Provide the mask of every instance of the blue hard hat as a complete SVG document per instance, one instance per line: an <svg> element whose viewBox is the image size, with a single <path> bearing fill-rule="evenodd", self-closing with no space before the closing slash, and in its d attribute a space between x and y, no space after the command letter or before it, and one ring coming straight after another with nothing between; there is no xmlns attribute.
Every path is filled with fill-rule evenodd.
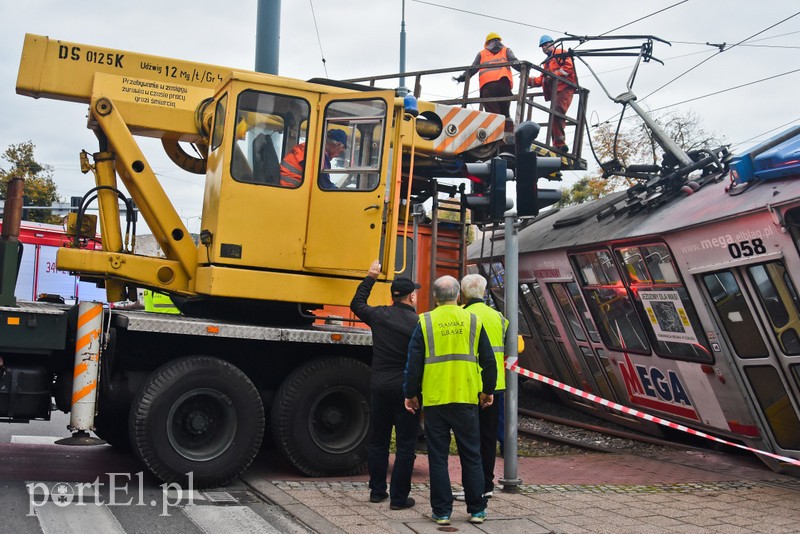
<svg viewBox="0 0 800 534"><path fill-rule="evenodd" d="M548 35L542 35L539 41L539 45L540 47L547 43L553 42L554 40L553 38Z"/></svg>
<svg viewBox="0 0 800 534"><path fill-rule="evenodd" d="M328 131L327 137L328 141L338 142L346 146L347 142L347 135L344 131L336 129L332 129Z"/></svg>

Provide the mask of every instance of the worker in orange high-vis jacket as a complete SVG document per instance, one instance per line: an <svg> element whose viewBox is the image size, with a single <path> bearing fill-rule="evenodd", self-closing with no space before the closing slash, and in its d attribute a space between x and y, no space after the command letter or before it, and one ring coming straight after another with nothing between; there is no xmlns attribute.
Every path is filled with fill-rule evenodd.
<svg viewBox="0 0 800 534"><path fill-rule="evenodd" d="M479 71L480 96L483 98L512 97L512 76L511 67L520 72L520 67L516 65L508 66L491 66L495 64L517 62L518 60L512 51L502 43L501 37L496 33L492 32L487 35L484 47L477 55L471 67L465 73L453 79L461 83ZM510 100L495 102L484 102L484 111L510 116Z"/></svg>
<svg viewBox="0 0 800 534"><path fill-rule="evenodd" d="M306 142L297 145L285 156L280 165L280 186L290 188L298 188L302 183L305 164L306 148ZM337 157L345 150L347 142L347 135L343 130L331 129L327 133L321 170L330 168L332 159ZM318 181L320 188L330 190L337 188L332 182L328 173L320 173Z"/></svg>
<svg viewBox="0 0 800 534"><path fill-rule="evenodd" d="M542 64L543 69L577 85L577 78L572 58L564 54L564 49L556 48L553 38L547 35L542 35L538 44L547 57ZM558 114L565 115L571 104L576 88L564 82L551 77L540 76L528 78L528 86L542 87L544 97L546 101L554 100L553 111ZM566 143L565 130L566 120L554 114L551 118L551 132L552 144L557 150L566 153L569 149ZM555 85L555 95L552 93Z"/></svg>

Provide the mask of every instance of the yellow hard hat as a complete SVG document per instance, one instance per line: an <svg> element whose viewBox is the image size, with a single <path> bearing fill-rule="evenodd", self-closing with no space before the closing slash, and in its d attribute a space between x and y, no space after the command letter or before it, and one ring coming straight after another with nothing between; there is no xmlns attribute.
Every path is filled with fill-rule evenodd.
<svg viewBox="0 0 800 534"><path fill-rule="evenodd" d="M502 40L502 39L499 34L498 34L494 32L490 32L486 37L485 42L488 42L494 39Z"/></svg>

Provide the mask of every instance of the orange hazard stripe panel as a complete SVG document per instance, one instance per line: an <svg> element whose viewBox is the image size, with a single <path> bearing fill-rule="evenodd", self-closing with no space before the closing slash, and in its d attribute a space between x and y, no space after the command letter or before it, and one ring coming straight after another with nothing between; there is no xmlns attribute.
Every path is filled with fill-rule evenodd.
<svg viewBox="0 0 800 534"><path fill-rule="evenodd" d="M96 382L94 381L77 391L73 393L72 400L72 404L76 403L82 399L96 389Z"/></svg>
<svg viewBox="0 0 800 534"><path fill-rule="evenodd" d="M474 129L472 133L468 136L466 140L457 147L453 148L453 151L457 153L467 149L470 145L476 142L479 129L486 129L495 119L491 115L482 122L478 128ZM487 138L485 142L493 141L495 138L499 138L499 130L497 130Z"/></svg>
<svg viewBox="0 0 800 534"><path fill-rule="evenodd" d="M458 125L459 132L463 132L480 114L482 112L476 111L472 111L463 119L462 119ZM440 151L444 151L452 144L457 140L458 136L457 134L456 136L450 137L446 139L437 147Z"/></svg>
<svg viewBox="0 0 800 534"><path fill-rule="evenodd" d="M80 328L98 316L102 311L102 305L97 305L88 310L88 311L79 317L78 322L78 328Z"/></svg>
<svg viewBox="0 0 800 534"><path fill-rule="evenodd" d="M460 112L462 108L454 107L448 112L442 120L442 124L444 125L449 124L452 119Z"/></svg>
<svg viewBox="0 0 800 534"><path fill-rule="evenodd" d="M74 377L76 378L88 370L88 362L84 361L74 367Z"/></svg>
<svg viewBox="0 0 800 534"><path fill-rule="evenodd" d="M91 343L93 339L99 338L100 333L100 329L96 329L89 332L76 341L76 345L75 352L79 352Z"/></svg>

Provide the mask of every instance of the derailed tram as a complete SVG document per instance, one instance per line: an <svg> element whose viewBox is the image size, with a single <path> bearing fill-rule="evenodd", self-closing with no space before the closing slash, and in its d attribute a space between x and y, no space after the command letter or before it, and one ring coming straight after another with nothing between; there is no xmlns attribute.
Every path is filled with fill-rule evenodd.
<svg viewBox="0 0 800 534"><path fill-rule="evenodd" d="M692 182L684 176L677 187L636 187L585 204L543 212L519 229L519 331L526 339L519 366L607 399L760 450L796 459L800 458L800 160L800 126L739 156L725 155L723 167ZM488 277L494 304L503 310L503 234L497 231L470 246L468 271ZM619 413L558 390L564 402L629 427L658 435L663 427ZM797 466L758 454L774 471L798 473Z"/></svg>

